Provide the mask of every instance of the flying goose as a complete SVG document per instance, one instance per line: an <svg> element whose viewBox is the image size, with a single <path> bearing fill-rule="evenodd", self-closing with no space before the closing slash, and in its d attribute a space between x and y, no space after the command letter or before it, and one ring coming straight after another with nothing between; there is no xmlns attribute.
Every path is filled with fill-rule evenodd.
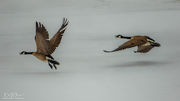
<svg viewBox="0 0 180 101"><path fill-rule="evenodd" d="M145 53L149 52L152 48L156 47L160 47L160 44L156 42L155 41L155 40L147 36L135 36L129 37L120 35L116 35L116 38L129 39L130 39L130 40L124 43L116 49L115 49L111 51L104 50L104 52L112 52L119 51L124 49L131 48L136 46L138 47L137 51L133 51L136 53L138 52L141 53Z"/></svg>
<svg viewBox="0 0 180 101"><path fill-rule="evenodd" d="M54 66L55 69L57 69L56 65L60 65L58 64L60 63L55 60L54 59L51 55L55 50L58 46L61 41L64 31L65 32L67 24L68 26L68 21L65 17L61 26L61 27L53 37L49 40L49 36L48 32L44 26L44 25L39 22L36 22L36 32L35 39L37 50L36 52L29 52L23 51L19 54L22 55L32 55L39 59L39 60L43 61L47 61L49 66L52 70Z"/></svg>

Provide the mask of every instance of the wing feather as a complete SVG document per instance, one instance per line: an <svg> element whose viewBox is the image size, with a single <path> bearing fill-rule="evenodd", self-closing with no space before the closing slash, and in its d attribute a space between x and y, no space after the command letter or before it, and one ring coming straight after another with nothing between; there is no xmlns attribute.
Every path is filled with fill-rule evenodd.
<svg viewBox="0 0 180 101"><path fill-rule="evenodd" d="M130 48L141 45L147 42L145 41L147 40L139 39L132 39L128 41L123 44L117 48L111 51L108 51L104 50L104 52L113 52L123 50L129 48Z"/></svg>
<svg viewBox="0 0 180 101"><path fill-rule="evenodd" d="M48 48L49 44L49 42L48 38L49 40L49 35L47 30L45 29L44 25L39 22L40 23L36 22L36 33L35 40L37 48L37 52L43 54L47 55L48 53L49 46Z"/></svg>
<svg viewBox="0 0 180 101"><path fill-rule="evenodd" d="M67 24L68 26L68 21L65 17L63 20L63 22L60 29L58 31L51 39L50 41L50 45L49 48L50 46L49 51L50 55L51 54L55 51L56 47L58 47L58 46L60 43L63 35L66 29Z"/></svg>

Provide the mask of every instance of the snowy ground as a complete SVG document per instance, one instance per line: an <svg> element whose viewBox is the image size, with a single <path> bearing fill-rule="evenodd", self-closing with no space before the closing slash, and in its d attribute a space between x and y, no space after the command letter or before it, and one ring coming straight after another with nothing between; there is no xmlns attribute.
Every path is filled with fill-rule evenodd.
<svg viewBox="0 0 180 101"><path fill-rule="evenodd" d="M23 101L179 101L180 99L180 50L179 46L180 28L180 0L75 0L57 0L53 1L31 0L27 1L21 0L1 0L0 3L0 79L0 97L2 101L5 95L11 95L14 98L24 98L19 101L25 100ZM43 63L32 56L20 56L19 53L23 50L30 51L34 51L36 47L34 39L35 33L35 21L39 21L43 23L52 37L61 25L63 17L67 17L69 20L68 28L64 35L62 42L56 51L53 55L55 59L61 63L57 71L50 69L47 63ZM114 39L116 34L128 35L126 36L137 35L148 35L161 43L161 47L152 49L153 50L146 54L136 54L133 52L136 48L125 50L120 52L110 53L105 53L101 50L105 49L110 50L116 48L126 40ZM21 95L20 97L16 96L16 94Z"/></svg>

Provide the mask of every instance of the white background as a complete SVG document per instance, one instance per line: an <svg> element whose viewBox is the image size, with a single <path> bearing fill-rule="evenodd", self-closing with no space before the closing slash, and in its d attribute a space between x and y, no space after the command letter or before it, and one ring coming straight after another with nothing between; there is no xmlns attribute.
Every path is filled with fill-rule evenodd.
<svg viewBox="0 0 180 101"><path fill-rule="evenodd" d="M19 93L25 101L180 101L180 67L180 50L179 46L180 28L180 0L53 0L1 0L0 3L0 83L0 93L2 98L4 93ZM44 63L32 56L20 56L19 53L24 50L27 51L36 51L36 47L34 39L35 33L35 21L39 21L44 24L50 35L51 38L60 27L64 16L69 19L69 24L60 45L52 56L61 63L57 70L51 70L47 63ZM111 50L116 48L127 40L115 39L114 35L121 34L126 36L141 35L147 35L151 37L161 44L161 48L155 48L147 54L134 53L135 48L125 50L113 53L105 53L101 50Z"/></svg>

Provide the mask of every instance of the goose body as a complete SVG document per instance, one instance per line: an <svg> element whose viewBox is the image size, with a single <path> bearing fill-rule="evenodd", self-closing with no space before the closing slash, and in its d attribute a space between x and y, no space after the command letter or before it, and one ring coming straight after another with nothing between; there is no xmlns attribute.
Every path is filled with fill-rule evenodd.
<svg viewBox="0 0 180 101"><path fill-rule="evenodd" d="M38 59L45 62L46 61L48 61L47 57L43 54L34 52L32 55L36 57Z"/></svg>
<svg viewBox="0 0 180 101"><path fill-rule="evenodd" d="M54 59L51 55L59 45L61 41L63 35L66 29L66 27L68 24L67 18L66 20L64 17L63 22L60 28L54 36L49 40L49 36L48 31L45 29L44 25L39 22L36 22L36 34L35 39L37 50L36 52L29 52L23 51L19 54L24 55L32 55L39 59L39 60L43 61L47 61L49 65L51 68L52 70L54 66L55 69L57 69L56 65L60 65L58 64L60 63L55 60Z"/></svg>
<svg viewBox="0 0 180 101"><path fill-rule="evenodd" d="M138 47L137 51L133 51L136 53L138 52L141 53L145 53L149 52L152 48L157 47L161 46L160 45L159 43L155 42L155 40L147 36L134 36L130 37L119 35L117 35L116 38L128 39L130 40L126 42L121 45L117 48L111 51L104 50L104 52L113 52L123 50L129 48L136 47L136 46Z"/></svg>

